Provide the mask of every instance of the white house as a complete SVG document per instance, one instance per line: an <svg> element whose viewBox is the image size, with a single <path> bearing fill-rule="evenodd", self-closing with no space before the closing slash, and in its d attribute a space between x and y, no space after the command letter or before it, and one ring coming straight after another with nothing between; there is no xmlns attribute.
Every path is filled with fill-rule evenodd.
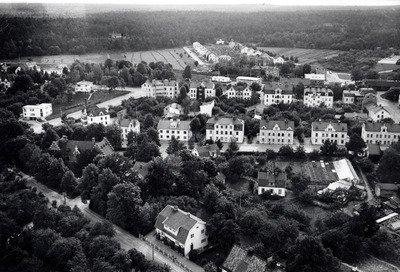
<svg viewBox="0 0 400 272"><path fill-rule="evenodd" d="M90 93L93 89L93 82L87 81L79 81L81 82L77 82L75 88L75 92Z"/></svg>
<svg viewBox="0 0 400 272"><path fill-rule="evenodd" d="M227 90L223 93L228 99L234 98L243 99L250 99L253 93L251 88L249 87L245 87L241 85L235 85L233 86L232 86Z"/></svg>
<svg viewBox="0 0 400 272"><path fill-rule="evenodd" d="M333 92L331 89L322 87L310 87L304 89L304 94L303 101L306 106L311 107L319 107L323 102L327 108L332 108L333 106Z"/></svg>
<svg viewBox="0 0 400 272"><path fill-rule="evenodd" d="M170 80L172 81L166 80L162 81L156 80L151 81L147 80L143 85L142 83L141 89L146 93L146 97L154 97L152 98L161 97L167 97L173 99L179 96L179 83L176 81Z"/></svg>
<svg viewBox="0 0 400 272"><path fill-rule="evenodd" d="M253 82L257 83L261 85L262 83L262 79L257 77L252 77L240 76L236 78L236 82L241 82L246 83L249 87Z"/></svg>
<svg viewBox="0 0 400 272"><path fill-rule="evenodd" d="M390 118L392 117L390 113L386 107L377 105L374 103L368 103L364 105L365 109L368 111L368 115L374 122L378 122L386 118Z"/></svg>
<svg viewBox="0 0 400 272"><path fill-rule="evenodd" d="M156 232L156 236L167 244L173 244L177 250L185 256L187 256L191 250L200 250L208 245L208 237L206 231L206 222L191 214L180 209L176 206L167 205L158 215L155 224Z"/></svg>
<svg viewBox="0 0 400 272"><path fill-rule="evenodd" d="M232 80L228 77L220 76L212 76L211 80L214 82L225 83L230 83L231 81Z"/></svg>
<svg viewBox="0 0 400 272"><path fill-rule="evenodd" d="M361 136L365 143L370 144L377 144L387 146L400 140L400 124L392 123L394 124L388 123L377 123L365 122L362 126Z"/></svg>
<svg viewBox="0 0 400 272"><path fill-rule="evenodd" d="M281 57L277 57L279 58L274 58L274 61L273 59L274 64L284 64L285 62L285 60Z"/></svg>
<svg viewBox="0 0 400 272"><path fill-rule="evenodd" d="M342 96L342 103L345 104L361 104L364 98L364 95L359 92L361 91L355 90L344 90Z"/></svg>
<svg viewBox="0 0 400 272"><path fill-rule="evenodd" d="M160 120L158 124L157 130L159 134L159 139L162 140L169 140L174 136L177 140L182 141L188 141L190 138L192 134L190 128L190 121L181 121L178 119L172 119L168 120Z"/></svg>
<svg viewBox="0 0 400 272"><path fill-rule="evenodd" d="M305 79L309 79L311 81L309 82L321 83L323 84L324 83L326 79L326 75L324 74L305 74L304 77Z"/></svg>
<svg viewBox="0 0 400 272"><path fill-rule="evenodd" d="M222 55L218 56L218 61L231 61L232 57L228 55Z"/></svg>
<svg viewBox="0 0 400 272"><path fill-rule="evenodd" d="M245 54L247 54L249 50L249 48L245 46L240 49L240 53Z"/></svg>
<svg viewBox="0 0 400 272"><path fill-rule="evenodd" d="M183 113L183 109L181 105L176 103L174 103L167 105L164 109L164 117L168 118L173 117L178 117Z"/></svg>
<svg viewBox="0 0 400 272"><path fill-rule="evenodd" d="M88 125L93 124L102 124L105 126L109 125L110 123L110 115L107 109L106 108L102 108L94 107L94 108L89 110L87 114L87 123Z"/></svg>
<svg viewBox="0 0 400 272"><path fill-rule="evenodd" d="M127 136L129 132L133 132L139 134L140 132L140 122L136 119L131 119L133 120L127 119L122 119L119 124L119 125L121 129L121 135L123 140L127 140Z"/></svg>
<svg viewBox="0 0 400 272"><path fill-rule="evenodd" d="M312 122L311 133L311 144L322 145L326 140L330 140L331 142L335 142L339 146L344 146L348 139L347 130L347 123L321 122Z"/></svg>
<svg viewBox="0 0 400 272"><path fill-rule="evenodd" d="M236 118L218 118L212 117L207 121L206 126L206 139L212 139L213 141L230 142L232 139L239 143L242 143L244 139L244 121L240 119Z"/></svg>
<svg viewBox="0 0 400 272"><path fill-rule="evenodd" d="M200 106L200 114L203 114L207 116L207 117L211 117L212 115L212 109L214 108L215 102L214 100L213 100L209 102L205 102L201 105Z"/></svg>
<svg viewBox="0 0 400 272"><path fill-rule="evenodd" d="M258 138L260 144L274 144L289 145L293 144L294 122L286 120L284 121L270 121L260 120L260 130Z"/></svg>
<svg viewBox="0 0 400 272"><path fill-rule="evenodd" d="M216 41L216 44L219 45L223 45L224 43L225 42L221 39L220 39Z"/></svg>
<svg viewBox="0 0 400 272"><path fill-rule="evenodd" d="M258 195L262 194L269 191L272 195L278 195L282 197L285 197L286 193L286 174L285 172L275 171L273 172L270 171L266 172L258 172L257 183L258 183L258 187L257 189Z"/></svg>
<svg viewBox="0 0 400 272"><path fill-rule="evenodd" d="M284 83L285 84L274 82L269 82L271 83L264 84L263 90L264 96L264 105L270 105L282 103L286 104L290 104L292 102L293 96L293 88L290 84Z"/></svg>
<svg viewBox="0 0 400 272"><path fill-rule="evenodd" d="M38 119L42 119L52 114L52 104L50 103L40 103L42 104L34 105L27 105L23 106L23 118L26 119L34 120Z"/></svg>
<svg viewBox="0 0 400 272"><path fill-rule="evenodd" d="M192 81L189 87L189 91L188 95L190 99L204 101L206 98L211 97L215 97L215 85L213 82L207 81L198 82L196 81Z"/></svg>
<svg viewBox="0 0 400 272"><path fill-rule="evenodd" d="M205 146L195 146L192 151L192 154L195 156L202 158L215 158L219 156L220 154L220 150L217 144L213 144L209 145L208 144Z"/></svg>

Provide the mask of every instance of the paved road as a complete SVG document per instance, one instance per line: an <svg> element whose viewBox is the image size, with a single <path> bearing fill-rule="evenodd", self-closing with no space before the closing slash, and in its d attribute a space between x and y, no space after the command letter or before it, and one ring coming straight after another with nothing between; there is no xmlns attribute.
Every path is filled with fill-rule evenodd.
<svg viewBox="0 0 400 272"><path fill-rule="evenodd" d="M119 227L113 224L114 229L116 233L114 237L120 244L122 249L128 250L134 248L144 254L147 259L152 260L153 256L153 249L148 244ZM38 191L42 192L51 201L56 200L58 204L63 203L64 197L46 186L38 182L32 177L22 173L23 178L27 180L27 185L36 187ZM66 204L71 207L78 206L81 210L84 216L92 222L104 222L108 220L89 209L88 204L82 203L80 197L73 199L66 199ZM166 264L171 268L171 271L184 272L186 271L176 263L175 263L170 259L159 252L154 251L154 260L159 263ZM177 258L182 259L182 262L194 272L204 272L204 269L192 262L182 257L175 253ZM169 254L173 254L172 250L170 250Z"/></svg>
<svg viewBox="0 0 400 272"><path fill-rule="evenodd" d="M145 95L147 94L138 87L134 88L129 87L119 89L118 87L117 90L120 90L129 91L129 93L125 95L117 97L107 101L97 104L97 106L102 107L116 106L121 105L122 101L128 99L132 97L137 99L138 98L147 96ZM31 127L35 133L40 133L44 130L42 130L42 126L44 123L48 123L54 126L57 126L61 124L61 118L56 118L50 120L46 122L30 121L26 121L27 123L31 125ZM81 111L79 110L77 111L67 115L67 117L71 117L75 119L77 119L81 117Z"/></svg>
<svg viewBox="0 0 400 272"><path fill-rule="evenodd" d="M395 123L399 123L400 121L400 109L398 103L382 98L382 95L386 92L378 92L377 97L377 104L386 107L390 114L391 114L392 118L395 122Z"/></svg>

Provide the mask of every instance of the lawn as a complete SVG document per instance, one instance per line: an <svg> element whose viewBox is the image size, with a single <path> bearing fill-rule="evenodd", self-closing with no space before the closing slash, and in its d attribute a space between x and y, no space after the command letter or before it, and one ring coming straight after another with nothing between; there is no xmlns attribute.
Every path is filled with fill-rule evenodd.
<svg viewBox="0 0 400 272"><path fill-rule="evenodd" d="M53 101L53 114L46 118L48 120L61 117L60 114L62 108L62 113L70 114L71 113L83 109L85 103L85 99L89 98L90 94L82 93L77 93L73 95L72 99L69 104L65 96L63 100L57 99ZM90 98L89 103L92 104L97 104L128 93L128 91L122 91L114 90L110 92L102 90L103 91L98 91L93 94Z"/></svg>

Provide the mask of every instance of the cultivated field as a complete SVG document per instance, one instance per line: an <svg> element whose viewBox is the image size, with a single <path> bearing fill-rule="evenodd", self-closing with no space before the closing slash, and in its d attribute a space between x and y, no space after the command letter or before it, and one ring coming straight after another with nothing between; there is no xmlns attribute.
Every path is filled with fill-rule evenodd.
<svg viewBox="0 0 400 272"><path fill-rule="evenodd" d="M341 51L336 50L314 49L289 48L269 47L258 47L258 49L263 49L261 50L269 51L278 55L279 56L283 55L286 57L291 57L289 56L297 57L299 60L299 64L312 63L314 63L318 61L318 59L328 59L337 56Z"/></svg>

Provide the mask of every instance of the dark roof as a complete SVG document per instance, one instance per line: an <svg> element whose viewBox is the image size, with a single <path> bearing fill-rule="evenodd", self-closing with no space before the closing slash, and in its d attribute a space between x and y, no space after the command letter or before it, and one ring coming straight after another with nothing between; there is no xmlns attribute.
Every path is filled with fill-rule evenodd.
<svg viewBox="0 0 400 272"><path fill-rule="evenodd" d="M114 151L114 149L106 137L104 137L102 141L95 143L95 146L99 148L104 156L111 155Z"/></svg>
<svg viewBox="0 0 400 272"><path fill-rule="evenodd" d="M386 126L387 128L387 132L389 132L400 133L400 124L394 123L393 124L389 123L378 123L366 122L365 125L365 129L366 131L379 132L381 131L381 127Z"/></svg>
<svg viewBox="0 0 400 272"><path fill-rule="evenodd" d="M232 124L237 125L243 125L244 123L242 119L235 118L229 118L225 117L219 118L213 117L209 119L208 119L207 123L210 124L228 125Z"/></svg>
<svg viewBox="0 0 400 272"><path fill-rule="evenodd" d="M292 130L294 130L294 122L292 121L288 121L272 120L268 121L264 120L261 120L260 123L260 129L272 130L277 124L281 130L288 130L289 128Z"/></svg>
<svg viewBox="0 0 400 272"><path fill-rule="evenodd" d="M347 124L345 123L324 122L323 122L312 122L312 130L315 131L324 131L327 129L328 125L332 125L332 126L336 132L347 132Z"/></svg>
<svg viewBox="0 0 400 272"><path fill-rule="evenodd" d="M364 113L361 113L353 112L351 113L344 113L344 117L346 118L357 119L368 119L368 114Z"/></svg>
<svg viewBox="0 0 400 272"><path fill-rule="evenodd" d="M136 161L133 167L133 171L137 172L141 178L145 178L147 175L149 171L150 163L148 162L140 162Z"/></svg>
<svg viewBox="0 0 400 272"><path fill-rule="evenodd" d="M174 207L168 204L158 215L156 221L155 227L165 232L172 237L184 245L189 233L189 232L198 222L204 224L206 223L194 215L187 212L185 212L178 208ZM164 225L171 229L178 231L177 236L164 228Z"/></svg>
<svg viewBox="0 0 400 272"><path fill-rule="evenodd" d="M188 87L193 88L197 88L202 86L206 88L207 89L213 89L215 87L214 83L207 81L197 82L199 81L192 81L191 83L190 81L190 86Z"/></svg>
<svg viewBox="0 0 400 272"><path fill-rule="evenodd" d="M231 250L228 256L225 260L222 266L223 269L232 272L264 272L269 271L267 267L267 262L263 259L254 254L250 251L242 248L237 245L234 245Z"/></svg>
<svg viewBox="0 0 400 272"><path fill-rule="evenodd" d="M88 116L92 116L107 115L109 114L107 109L105 108L100 108L96 106L96 107L91 108L88 112Z"/></svg>
<svg viewBox="0 0 400 272"><path fill-rule="evenodd" d="M199 155L199 157L204 158L209 158L210 156L210 152L211 152L215 151L217 154L218 155L220 154L220 150L217 144L210 144L212 145L200 146L196 147L197 151Z"/></svg>
<svg viewBox="0 0 400 272"><path fill-rule="evenodd" d="M323 93L327 96L333 96L333 91L331 89L323 87L308 87L304 89L304 95L306 95L310 93L315 94L319 93Z"/></svg>
<svg viewBox="0 0 400 272"><path fill-rule="evenodd" d="M371 87L400 87L400 81L392 81L382 80L376 79L378 80L370 79L364 79L363 82L366 86Z"/></svg>
<svg viewBox="0 0 400 272"><path fill-rule="evenodd" d="M274 94L275 92L275 90L280 89L282 90L282 94L292 94L293 92L293 88L290 84L286 83L270 82L265 84L264 83L263 92L266 94Z"/></svg>
<svg viewBox="0 0 400 272"><path fill-rule="evenodd" d="M122 119L120 122L120 127L128 127L131 122L133 122L133 126L136 126L136 122L138 122L138 120L136 119Z"/></svg>
<svg viewBox="0 0 400 272"><path fill-rule="evenodd" d="M379 145L377 144L373 144L367 143L368 150L370 157L371 155L374 156L380 156L382 154L382 150L381 150Z"/></svg>
<svg viewBox="0 0 400 272"><path fill-rule="evenodd" d="M190 128L190 121L184 121L176 120L170 119L172 120L159 120L159 122L157 128L158 130L162 129L183 130L189 130ZM176 126L176 128L171 128L171 125Z"/></svg>
<svg viewBox="0 0 400 272"><path fill-rule="evenodd" d="M307 86L311 84L311 80L310 79L294 78L282 78L281 77L280 82L286 84L290 84L294 86L295 86L301 82L305 86Z"/></svg>
<svg viewBox="0 0 400 272"><path fill-rule="evenodd" d="M378 183L375 185L381 189L381 190L396 191L400 188L400 184L388 183Z"/></svg>
<svg viewBox="0 0 400 272"><path fill-rule="evenodd" d="M271 187L282 188L286 188L286 173L282 172L276 172L276 175L272 172L258 172L258 176L257 181L258 181L258 185L262 187ZM273 183L272 185L269 183Z"/></svg>

